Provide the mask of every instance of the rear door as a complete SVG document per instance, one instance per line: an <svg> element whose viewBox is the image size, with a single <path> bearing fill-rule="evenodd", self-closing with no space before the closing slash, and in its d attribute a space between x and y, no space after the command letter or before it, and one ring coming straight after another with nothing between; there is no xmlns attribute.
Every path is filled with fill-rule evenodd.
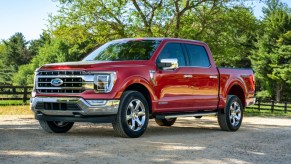
<svg viewBox="0 0 291 164"><path fill-rule="evenodd" d="M194 44L187 44L183 44L183 45L187 53L188 59L189 60L188 65L189 71L187 75L189 79L189 90L191 90L193 105L195 110L208 110L206 109L212 110L217 108L218 100L218 93L219 75L216 66L212 66L209 59L209 54L208 54L204 45Z"/></svg>

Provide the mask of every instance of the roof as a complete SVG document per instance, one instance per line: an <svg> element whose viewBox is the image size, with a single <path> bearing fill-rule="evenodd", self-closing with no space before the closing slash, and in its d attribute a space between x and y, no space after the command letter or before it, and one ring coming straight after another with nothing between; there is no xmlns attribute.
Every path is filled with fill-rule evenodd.
<svg viewBox="0 0 291 164"><path fill-rule="evenodd" d="M157 40L161 41L165 40L170 41L183 41L198 42L206 44L204 42L196 40L184 39L179 38L175 38L159 37L155 38L157 37L144 37L139 38L128 38L118 39L114 41L123 41L138 40Z"/></svg>

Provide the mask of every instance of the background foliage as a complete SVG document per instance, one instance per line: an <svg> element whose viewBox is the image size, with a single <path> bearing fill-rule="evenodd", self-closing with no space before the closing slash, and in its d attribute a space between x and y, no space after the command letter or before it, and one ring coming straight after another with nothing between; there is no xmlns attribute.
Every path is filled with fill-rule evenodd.
<svg viewBox="0 0 291 164"><path fill-rule="evenodd" d="M264 17L259 19L254 16L249 1L237 0L93 0L59 0L59 11L57 15L50 15L48 23L49 26L37 40L27 41L21 33L17 33L7 40L0 41L0 85L33 85L33 74L35 69L46 63L80 60L95 48L113 39L133 37L175 37L198 40L208 43L213 53L217 66L253 68L255 72L259 91L257 96L275 98L279 100L291 97L291 8L277 0L265 0L267 7L263 9Z"/></svg>

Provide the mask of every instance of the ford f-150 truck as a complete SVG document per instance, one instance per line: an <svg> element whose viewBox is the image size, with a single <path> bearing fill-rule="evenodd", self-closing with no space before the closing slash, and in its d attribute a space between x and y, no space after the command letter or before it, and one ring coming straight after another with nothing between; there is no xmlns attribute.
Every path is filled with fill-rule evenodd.
<svg viewBox="0 0 291 164"><path fill-rule="evenodd" d="M154 119L159 126L172 126L178 117L194 117L199 118L206 115L217 115L219 125L223 131L235 131L240 128L242 121L244 108L254 102L255 83L252 69L237 69L217 68L215 64L210 50L207 44L199 41L171 38L132 38L111 41L101 46L79 62L73 62L46 64L35 71L35 82L31 100L31 110L35 113L35 117L39 122L41 127L47 132L64 133L70 130L75 122L112 123L115 133L123 137L140 137L146 130L150 119Z"/></svg>

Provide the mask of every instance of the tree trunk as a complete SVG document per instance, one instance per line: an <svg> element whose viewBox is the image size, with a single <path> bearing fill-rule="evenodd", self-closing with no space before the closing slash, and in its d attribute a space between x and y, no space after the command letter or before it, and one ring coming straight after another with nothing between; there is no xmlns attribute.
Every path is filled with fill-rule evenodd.
<svg viewBox="0 0 291 164"><path fill-rule="evenodd" d="M276 101L279 102L281 101L281 95L282 87L282 83L281 82L277 82L276 89Z"/></svg>

